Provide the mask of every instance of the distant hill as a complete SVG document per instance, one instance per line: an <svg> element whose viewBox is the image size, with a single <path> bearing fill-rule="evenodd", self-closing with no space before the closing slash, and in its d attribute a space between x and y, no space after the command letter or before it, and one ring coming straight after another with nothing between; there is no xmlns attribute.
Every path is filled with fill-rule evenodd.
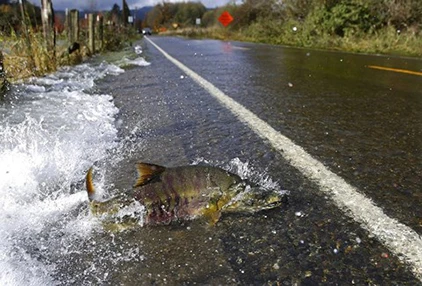
<svg viewBox="0 0 422 286"><path fill-rule="evenodd" d="M147 13L155 7L152 6L146 6L136 10L131 10L131 15L135 16L136 20L137 19L143 20L146 16ZM135 13L136 11L136 15Z"/></svg>
<svg viewBox="0 0 422 286"><path fill-rule="evenodd" d="M139 9L130 11L132 16L136 16L134 17L138 20L143 20L148 12L153 9L153 6L146 6ZM65 11L61 10L55 10L54 12L56 16L58 16L63 19L65 18ZM84 18L84 15L93 12L84 10L79 13L80 18ZM101 11L103 14L109 11ZM7 1L5 0L0 0L1 1Z"/></svg>

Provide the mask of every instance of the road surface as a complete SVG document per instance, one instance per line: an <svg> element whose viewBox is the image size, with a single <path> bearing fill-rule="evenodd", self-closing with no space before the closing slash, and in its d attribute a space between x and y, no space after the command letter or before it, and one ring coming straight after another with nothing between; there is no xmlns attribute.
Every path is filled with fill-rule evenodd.
<svg viewBox="0 0 422 286"><path fill-rule="evenodd" d="M149 66L128 68L124 74L101 81L98 86L102 92L112 95L119 112L116 120L121 140L125 142L127 151L118 168L110 167L109 175L118 188L129 187L132 182L133 165L137 160L170 166L203 162L231 168L257 181L273 184L290 191L289 204L284 207L250 216L227 216L213 229L196 223L179 227L151 229L135 234L123 234L117 238L130 244L141 243L145 252L141 263L129 263L108 274L106 281L125 281L129 283L198 283L225 284L314 285L318 283L333 285L418 285L422 276L421 262L422 202L421 188L422 106L422 80L418 74L422 69L422 62L416 59L370 56L242 43L174 38L149 37L140 43ZM416 74L400 72L413 70Z"/></svg>

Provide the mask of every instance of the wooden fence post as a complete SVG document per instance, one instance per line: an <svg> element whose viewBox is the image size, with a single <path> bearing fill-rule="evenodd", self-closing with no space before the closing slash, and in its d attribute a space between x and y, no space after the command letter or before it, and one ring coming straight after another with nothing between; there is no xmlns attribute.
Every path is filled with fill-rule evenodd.
<svg viewBox="0 0 422 286"><path fill-rule="evenodd" d="M70 43L71 45L71 19L70 12L68 8L66 8L65 13L65 24L66 37L69 45Z"/></svg>
<svg viewBox="0 0 422 286"><path fill-rule="evenodd" d="M3 55L1 50L0 53L0 95L4 94L8 89L9 85L9 82L7 81L5 72L3 62Z"/></svg>
<svg viewBox="0 0 422 286"><path fill-rule="evenodd" d="M97 16L98 26L98 31L97 31L99 42L99 49L101 50L103 49L104 41L104 32L103 21L103 17L99 15Z"/></svg>
<svg viewBox="0 0 422 286"><path fill-rule="evenodd" d="M55 47L56 41L54 25L54 15L53 6L51 0L42 0L42 14L41 12L43 28L45 44L47 51L53 51L53 55L55 58Z"/></svg>
<svg viewBox="0 0 422 286"><path fill-rule="evenodd" d="M96 53L95 52L95 25L94 16L91 12L89 15L88 13L88 19L89 37L89 48L92 54Z"/></svg>
<svg viewBox="0 0 422 286"><path fill-rule="evenodd" d="M72 9L69 14L69 23L70 21L69 28L69 43L72 44L76 42L79 42L79 11L75 9Z"/></svg>

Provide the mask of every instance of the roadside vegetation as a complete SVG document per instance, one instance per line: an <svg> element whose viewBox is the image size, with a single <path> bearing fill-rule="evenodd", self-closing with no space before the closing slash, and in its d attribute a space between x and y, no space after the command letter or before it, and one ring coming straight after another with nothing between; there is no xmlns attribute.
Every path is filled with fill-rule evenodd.
<svg viewBox="0 0 422 286"><path fill-rule="evenodd" d="M356 52L422 56L422 1L418 0L272 0L244 0L242 4L235 4L235 1L217 9L207 10L201 3L172 3L164 2L155 6L148 14L143 24L152 28L156 31L192 37L226 39L238 40L303 47L340 50ZM217 20L223 11L227 11L233 16L234 20L228 27L223 27ZM201 18L201 24L196 26L196 18Z"/></svg>
<svg viewBox="0 0 422 286"><path fill-rule="evenodd" d="M104 25L103 40L101 44L98 37L96 40L96 50L91 52L88 48L88 24L86 19L79 19L79 34L78 47L75 51L69 52L70 47L73 43L69 42L67 35L65 16L64 11L55 13L54 22L54 27L56 38L56 44L53 50L48 48L45 44L41 23L41 8L24 0L24 13L18 1L4 1L0 2L0 51L3 54L4 76L9 81L13 82L33 76L40 76L54 71L61 66L79 63L96 52L100 52L120 49L132 39L138 36L134 29L124 24L122 20L122 16L123 12L116 3L109 12L96 13L103 18ZM126 4L124 8L126 15L129 15L129 10Z"/></svg>

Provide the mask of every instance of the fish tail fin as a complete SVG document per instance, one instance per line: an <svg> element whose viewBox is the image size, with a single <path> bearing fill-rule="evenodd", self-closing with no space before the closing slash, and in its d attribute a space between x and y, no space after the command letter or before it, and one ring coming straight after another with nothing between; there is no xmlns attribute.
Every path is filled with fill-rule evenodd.
<svg viewBox="0 0 422 286"><path fill-rule="evenodd" d="M92 201L94 198L95 193L95 189L93 183L92 176L92 172L93 168L91 167L88 171L86 177L86 186L89 200Z"/></svg>

